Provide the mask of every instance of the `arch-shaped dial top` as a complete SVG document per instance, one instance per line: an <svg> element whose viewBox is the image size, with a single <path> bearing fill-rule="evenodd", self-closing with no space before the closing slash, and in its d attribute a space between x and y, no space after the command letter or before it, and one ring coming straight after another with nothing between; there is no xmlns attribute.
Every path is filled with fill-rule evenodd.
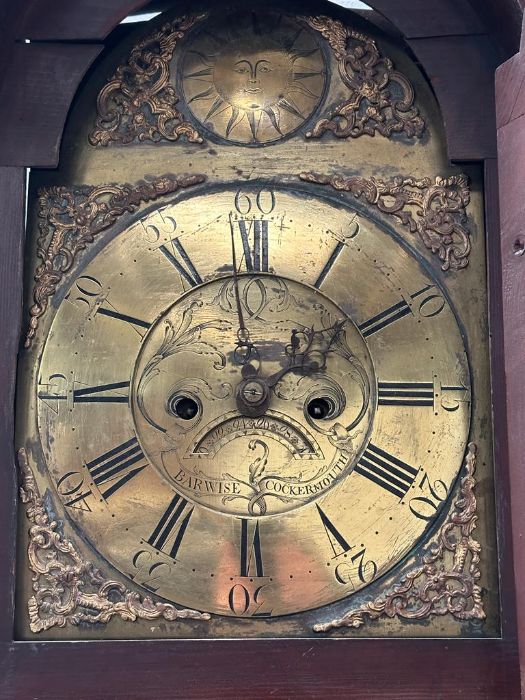
<svg viewBox="0 0 525 700"><path fill-rule="evenodd" d="M340 599L369 584L399 562L430 527L446 501L460 469L468 437L470 416L470 385L467 355L458 321L444 291L427 267L392 233L367 216L335 200L292 189L248 185L242 188L215 187L184 195L151 210L89 257L57 308L39 367L38 416L41 443L52 479L67 514L96 549L126 576L175 603L226 615L273 616L305 610Z"/></svg>

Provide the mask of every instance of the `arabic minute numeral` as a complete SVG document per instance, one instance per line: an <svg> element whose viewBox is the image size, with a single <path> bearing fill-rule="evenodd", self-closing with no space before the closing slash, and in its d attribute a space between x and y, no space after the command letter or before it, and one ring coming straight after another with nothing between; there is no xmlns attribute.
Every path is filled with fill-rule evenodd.
<svg viewBox="0 0 525 700"><path fill-rule="evenodd" d="M430 481L429 477L426 471L425 471L421 480L418 485L419 490L422 495L412 498L409 503L409 507L412 513L418 518L422 520L429 521L433 520L439 507L447 497L448 491L446 484L441 480Z"/></svg>
<svg viewBox="0 0 525 700"><path fill-rule="evenodd" d="M142 330L147 330L152 325L148 322L133 316L121 312L108 300L109 290L105 290L103 286L99 280L92 276L83 275L77 279L73 288L66 297L66 300L78 307L87 311L87 318L93 318L98 314L112 319L126 323L142 337L143 335Z"/></svg>

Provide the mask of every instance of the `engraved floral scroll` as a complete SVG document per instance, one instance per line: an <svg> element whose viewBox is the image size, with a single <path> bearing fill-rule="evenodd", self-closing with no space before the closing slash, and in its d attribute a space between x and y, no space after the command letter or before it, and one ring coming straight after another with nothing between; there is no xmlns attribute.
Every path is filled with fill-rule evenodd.
<svg viewBox="0 0 525 700"><path fill-rule="evenodd" d="M205 179L204 175L178 176L167 175L148 182L143 182L133 186L128 184L120 186L115 185L81 186L72 188L62 187L49 187L39 191L39 236L37 240L37 255L41 262L34 275L33 304L29 309L30 319L24 347L30 347L40 319L48 308L49 300L54 294L65 273L71 269L79 252L85 249L99 233L113 225L122 214L135 212L141 204L174 192L179 189L202 183Z"/></svg>
<svg viewBox="0 0 525 700"><path fill-rule="evenodd" d="M176 21L165 24L134 47L126 63L118 67L114 75L99 93L97 100L97 114L96 125L89 136L89 142L95 146L106 146L112 142L123 144L149 140L155 142L162 140L175 141L184 136L191 142L202 143L203 139L198 132L184 117L177 107L180 98L169 80L170 76L169 65L177 43L193 25L205 16L205 14L185 16Z"/></svg>
<svg viewBox="0 0 525 700"><path fill-rule="evenodd" d="M472 442L468 447L465 463L466 475L461 479L460 492L445 522L441 527L435 541L428 546L422 558L422 563L411 570L386 593L371 601L349 610L341 618L314 625L315 632L327 632L340 627L359 628L368 621L375 621L384 616L390 618L398 617L407 620L423 620L433 616L451 615L459 621L482 620L486 617L482 601L482 592L479 582L481 575L479 567L481 546L473 535L477 521L477 504L475 494L476 445Z"/></svg>
<svg viewBox="0 0 525 700"><path fill-rule="evenodd" d="M385 214L393 216L412 232L417 234L425 246L440 258L444 272L450 269L458 270L467 267L471 248L470 235L467 225L466 208L470 201L469 178L463 174L446 178L436 177L433 182L430 178L419 179L399 176L387 181L359 176L345 177L341 175L330 176L313 173L301 173L299 177L306 182L331 186L337 190L349 192L358 199L362 198Z"/></svg>
<svg viewBox="0 0 525 700"><path fill-rule="evenodd" d="M425 122L414 102L415 98L414 88L408 78L396 70L391 60L382 56L374 40L343 25L340 21L325 16L305 18L307 23L314 29L320 32L330 45L338 62L340 78L348 92L348 98L336 108L329 118L321 118L306 136L310 138L318 138L328 131L341 138L356 138L366 134L374 136L376 132L388 138L397 133L402 133L409 137L420 137L425 129Z"/></svg>
<svg viewBox="0 0 525 700"><path fill-rule="evenodd" d="M148 596L144 597L128 589L119 582L107 579L91 562L84 559L74 544L57 530L58 523L49 516L35 481L25 450L20 449L18 455L22 479L20 497L26 508L27 517L30 522L28 553L29 566L33 574L32 578L34 595L27 601L31 632L38 633L56 626L62 627L84 623L108 623L114 616L126 621L164 619L170 621L180 619L209 620L211 615L188 609L179 609L169 603L155 602Z"/></svg>

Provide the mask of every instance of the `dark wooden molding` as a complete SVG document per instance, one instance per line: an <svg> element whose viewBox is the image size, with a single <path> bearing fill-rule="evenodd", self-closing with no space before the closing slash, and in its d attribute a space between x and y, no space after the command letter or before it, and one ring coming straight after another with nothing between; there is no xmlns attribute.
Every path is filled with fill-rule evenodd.
<svg viewBox="0 0 525 700"><path fill-rule="evenodd" d="M389 19L407 39L428 37L451 36L481 34L485 32L483 23L479 16L478 12L473 9L468 0L442 0L438 2L426 3L424 12L416 12L414 0L367 0L367 4Z"/></svg>
<svg viewBox="0 0 525 700"><path fill-rule="evenodd" d="M453 161L477 161L496 157L494 75L498 62L490 39L484 35L454 36L409 39L408 43L421 63L429 78L440 106L444 123L449 157Z"/></svg>
<svg viewBox="0 0 525 700"><path fill-rule="evenodd" d="M0 358L0 384L2 388L2 399L0 403L0 492L2 499L0 510L0 538L0 560L2 567L0 578L0 609L4 610L0 618L0 644L9 642L13 636L15 543L17 500L16 479L16 458L14 446L15 392L17 360L21 329L24 226L25 173L22 168L0 168L0 210L2 214L2 232L0 236L0 335L2 339L2 352Z"/></svg>
<svg viewBox="0 0 525 700"><path fill-rule="evenodd" d="M9 71L0 85L0 122L2 126L2 146L0 158L0 166L55 167L58 162L60 143L65 122L71 102L82 78L93 61L103 48L101 44L21 44L13 44Z"/></svg>
<svg viewBox="0 0 525 700"><path fill-rule="evenodd" d="M7 700L35 698L39 700L53 700L67 698L107 700L167 700L173 698L265 700L269 698L286 699L349 699L400 700L425 698L469 700L492 699L519 700L519 675L515 653L509 644L496 640L352 640L270 640L147 642L64 643L14 644L0 669L0 675L11 694L1 696Z"/></svg>
<svg viewBox="0 0 525 700"><path fill-rule="evenodd" d="M147 0L87 0L72 2L68 0L31 0L31 2L20 2L16 32L16 38L21 40L28 39L35 41L74 41L78 40L98 42L104 40L120 21L130 14L139 10L147 4Z"/></svg>
<svg viewBox="0 0 525 700"><path fill-rule="evenodd" d="M525 495L525 472L523 467L525 450L525 378L523 370L523 354L525 346L525 318L523 310L525 295L525 231L523 223L525 219L525 114L523 108L523 77L525 73L525 47L520 53L499 69L496 78L496 93L500 106L498 113L498 150L501 235L502 299L502 312L504 332L504 363L507 382L506 396L508 449L515 576L515 585L518 596L517 609L517 621L520 650L521 667L525 669L525 613L522 598L525 587L525 557L523 547L525 532L525 512L523 506Z"/></svg>

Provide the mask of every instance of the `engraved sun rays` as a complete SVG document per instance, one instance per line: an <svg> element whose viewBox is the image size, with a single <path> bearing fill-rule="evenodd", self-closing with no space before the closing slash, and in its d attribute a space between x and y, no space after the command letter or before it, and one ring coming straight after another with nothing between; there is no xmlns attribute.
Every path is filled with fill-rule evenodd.
<svg viewBox="0 0 525 700"><path fill-rule="evenodd" d="M196 117L210 129L227 140L245 143L263 143L277 140L299 127L314 111L322 96L326 75L323 55L315 38L306 27L280 15L269 14L261 16L251 12L248 22L245 15L239 20L233 18L220 27L201 31L185 52L182 75L183 86L188 105Z"/></svg>

